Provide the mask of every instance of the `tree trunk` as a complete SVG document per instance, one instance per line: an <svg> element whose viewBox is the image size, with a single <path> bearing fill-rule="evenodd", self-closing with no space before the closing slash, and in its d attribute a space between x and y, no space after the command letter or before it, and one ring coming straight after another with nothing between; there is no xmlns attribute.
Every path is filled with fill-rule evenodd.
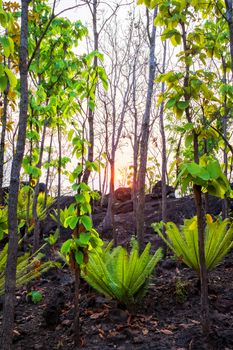
<svg viewBox="0 0 233 350"><path fill-rule="evenodd" d="M60 237L61 230L60 213L60 206L61 188L61 161L62 157L61 140L61 129L59 124L57 124L58 138L58 153L59 151L58 160L58 183L57 200L57 205L58 223L58 231Z"/></svg>
<svg viewBox="0 0 233 350"><path fill-rule="evenodd" d="M89 141L88 152L88 161L93 162L94 158L94 110L92 110L89 106L88 111L88 118L89 132L89 136L88 143ZM94 50L97 51L98 49L98 42L97 21L97 4L98 4L97 0L93 0L93 7L91 12L92 14L93 31L94 41ZM90 171L89 167L85 169L83 177L83 182L87 183L88 185L88 180L90 175ZM94 59L94 65L93 63L94 68L97 67L98 61L97 56L95 56ZM94 95L96 90L95 88Z"/></svg>
<svg viewBox="0 0 233 350"><path fill-rule="evenodd" d="M114 216L114 212L115 194L114 196L115 188L114 184L115 180L115 173L114 175L115 169L115 156L112 160L111 158L109 162L110 164L110 190L109 194L107 211L103 222L103 228L105 231L108 230L112 230L114 243L115 247L117 244L117 236L115 228Z"/></svg>
<svg viewBox="0 0 233 350"><path fill-rule="evenodd" d="M34 252L38 250L39 249L40 229L40 223L37 212L37 205L38 201L39 189L40 177L39 177L35 187L34 189L33 204L32 208L33 218L35 224L34 228L33 245L33 250ZM44 120L43 127L41 143L40 149L40 153L38 162L36 166L39 169L41 169L43 154L45 140L46 132L47 122L48 121Z"/></svg>
<svg viewBox="0 0 233 350"><path fill-rule="evenodd" d="M202 201L202 195L201 186L194 184L193 188L196 206L197 217L198 227L198 237L199 255L200 271L201 293L201 316L202 328L203 334L208 335L210 327L209 311L208 290L208 277L206 268L205 253L205 242L204 238L205 230L205 214ZM182 35L183 47L185 54L185 66L184 87L186 90L184 97L185 101L190 101L189 84L190 75L189 56L189 49L190 49L186 35L187 35L184 22L180 22L182 30ZM198 136L194 129L193 131L193 148L194 160L198 165L199 163ZM186 118L189 123L193 122L192 121L192 116L190 112L190 108L188 106L185 110Z"/></svg>
<svg viewBox="0 0 233 350"><path fill-rule="evenodd" d="M202 195L201 186L197 185L193 186L194 191L196 207L197 212L198 232L199 259L200 261L200 271L201 293L201 314L202 330L204 335L208 335L210 330L209 310L208 289L208 277L206 268L205 253L204 246L205 224L205 216L202 201Z"/></svg>
<svg viewBox="0 0 233 350"><path fill-rule="evenodd" d="M76 263L74 272L75 276L75 293L74 298L75 302L75 306L74 325L74 344L78 349L81 345L80 330L80 312L79 301L80 283L80 268Z"/></svg>
<svg viewBox="0 0 233 350"><path fill-rule="evenodd" d="M226 16L229 29L230 37L230 46L231 64L231 68L232 74L233 76L233 1L231 0L225 0L226 12Z"/></svg>
<svg viewBox="0 0 233 350"><path fill-rule="evenodd" d="M140 162L138 176L138 192L137 215L136 221L137 233L137 237L140 249L141 251L144 246L144 220L145 198L145 181L147 161L148 148L149 136L150 120L150 116L152 101L153 90L155 75L156 66L155 57L156 28L153 20L152 27L152 32L150 38L150 46L149 69L149 77L147 93L145 112L143 117L140 147ZM153 19L155 19L157 15L157 6L154 11Z"/></svg>
<svg viewBox="0 0 233 350"><path fill-rule="evenodd" d="M202 195L201 186L194 184L193 188L194 192L196 208L197 213L198 233L199 260L200 266L200 271L201 293L201 314L202 330L204 335L208 335L210 330L209 306L208 293L208 276L206 267L205 250L205 214L202 201ZM194 132L194 159L196 163L199 163L198 146L198 135Z"/></svg>
<svg viewBox="0 0 233 350"><path fill-rule="evenodd" d="M3 188L4 166L5 143L5 139L7 122L7 117L8 101L9 85L9 81L7 84L7 87L4 92L3 108L3 112L1 124L2 124L1 133L0 152L0 205L4 205L5 204Z"/></svg>
<svg viewBox="0 0 233 350"><path fill-rule="evenodd" d="M25 147L27 121L28 99L28 62L27 64L28 56L28 6L31 0L22 0L21 25L20 48L20 60L19 64L20 76L20 100L19 123L17 144L16 151L13 157L9 193L8 216L8 228L9 244L6 271L5 296L3 314L2 337L0 347L3 350L10 350L12 347L12 343L14 323L15 290L16 284L16 267L17 261L18 239L17 235L18 231L17 214L17 203L19 187L19 182L21 166Z"/></svg>
<svg viewBox="0 0 233 350"><path fill-rule="evenodd" d="M50 143L48 153L48 158L47 163L48 161L48 167L46 176L45 187L45 192L44 203L43 207L46 208L47 204L48 190L48 185L50 173L50 164L49 166L51 159L52 149L53 133L52 131L50 138Z"/></svg>
<svg viewBox="0 0 233 350"><path fill-rule="evenodd" d="M167 164L167 157L166 142L166 138L164 126L164 102L162 102L160 108L160 114L159 118L160 124L160 132L162 140L162 192L162 221L165 222L167 221L167 195L166 184ZM166 53L167 49L166 40L164 44L163 62L163 66L162 70L163 74L165 72L166 58ZM164 93L165 89L165 84L163 81L161 89L161 93Z"/></svg>
<svg viewBox="0 0 233 350"><path fill-rule="evenodd" d="M226 93L224 97L224 102L223 106L224 110L224 114L222 118L222 132L225 140L227 139L227 116L228 112L227 103L227 98ZM227 145L226 141L224 141L223 157L224 163L224 173L227 178L228 168L228 156ZM225 197L222 202L222 218L224 219L228 217L228 201L226 197ZM226 72L227 68L226 63L224 57L222 57L223 77L223 84L227 84L227 79Z"/></svg>

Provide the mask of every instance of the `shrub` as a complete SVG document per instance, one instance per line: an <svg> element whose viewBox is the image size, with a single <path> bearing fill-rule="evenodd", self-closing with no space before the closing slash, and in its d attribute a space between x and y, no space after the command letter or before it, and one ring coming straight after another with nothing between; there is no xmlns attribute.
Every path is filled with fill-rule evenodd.
<svg viewBox="0 0 233 350"><path fill-rule="evenodd" d="M160 247L153 256L149 254L151 244L149 242L140 256L137 240L133 240L130 255L124 247L119 246L111 250L111 243L100 253L94 250L89 256L89 261L82 271L82 277L95 289L106 296L117 300L125 305L129 305L137 303L142 298L145 293L149 279L157 263L162 257L162 251Z"/></svg>
<svg viewBox="0 0 233 350"><path fill-rule="evenodd" d="M38 251L32 255L27 252L22 256L17 259L16 282L16 287L18 288L34 279L39 278L41 274L47 271L51 268L56 266L57 267L60 265L51 261L47 261L42 263L41 260L43 258L43 254L39 251ZM5 269L6 265L8 248L8 244L6 244L0 253L0 296L4 295L5 279Z"/></svg>
<svg viewBox="0 0 233 350"><path fill-rule="evenodd" d="M184 225L180 227L180 231L178 228L172 221L165 224L166 235L163 234L161 230L161 225L157 224L151 224L154 229L169 247L179 259L181 259L188 266L199 272L200 267L199 260L198 233L197 218L195 215L193 218L184 220ZM233 228L228 219L223 220L217 219L214 223L211 216L207 214L206 216L205 239L205 252L206 266L207 270L215 268L222 260L227 253L233 246Z"/></svg>

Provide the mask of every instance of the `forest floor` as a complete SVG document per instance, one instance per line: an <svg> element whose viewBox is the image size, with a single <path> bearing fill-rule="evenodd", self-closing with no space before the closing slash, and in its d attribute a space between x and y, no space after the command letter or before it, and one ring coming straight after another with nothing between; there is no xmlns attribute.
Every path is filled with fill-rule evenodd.
<svg viewBox="0 0 233 350"><path fill-rule="evenodd" d="M233 349L233 252L230 252L221 265L209 274L209 292L211 325L211 335L207 338L201 334L200 313L200 287L196 273L170 257L160 262L157 266L146 296L140 304L130 313L121 307L114 301L108 300L98 294L82 281L80 299L80 313L82 349L98 349L105 350L109 349L130 350L138 349L145 350L174 350L191 349L200 350L204 349L221 350L228 350ZM40 291L43 295L42 301L37 304L33 304L28 297L26 288L21 288L17 293L17 299L14 334L14 350L36 350L75 349L73 345L73 329L72 323L74 315L74 284L72 273L66 268L62 270L54 269L49 271L38 280L30 283L30 289ZM116 224L121 243L132 231L132 224L129 219L132 214L126 213L116 218ZM155 249L158 243L156 235L149 231L146 236L146 241L152 241L152 248ZM2 321L2 306L0 302L0 325Z"/></svg>

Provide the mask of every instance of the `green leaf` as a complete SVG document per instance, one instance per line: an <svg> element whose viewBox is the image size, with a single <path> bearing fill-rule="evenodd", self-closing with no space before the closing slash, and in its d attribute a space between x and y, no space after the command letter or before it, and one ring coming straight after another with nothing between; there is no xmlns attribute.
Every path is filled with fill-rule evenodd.
<svg viewBox="0 0 233 350"><path fill-rule="evenodd" d="M185 110L189 105L189 101L179 101L176 106L177 106L177 108L181 110Z"/></svg>
<svg viewBox="0 0 233 350"><path fill-rule="evenodd" d="M82 264L84 260L84 256L82 252L78 250L78 251L75 252L75 259L78 265L81 265Z"/></svg>
<svg viewBox="0 0 233 350"><path fill-rule="evenodd" d="M61 251L61 253L66 256L70 251L71 246L72 242L72 239L70 239L66 241L62 244Z"/></svg>
<svg viewBox="0 0 233 350"><path fill-rule="evenodd" d="M12 88L15 88L17 84L17 80L13 73L12 74L11 70L6 67L5 70L6 73L8 77L10 85Z"/></svg>
<svg viewBox="0 0 233 350"><path fill-rule="evenodd" d="M86 246L89 242L91 237L91 233L86 233L82 232L79 237L77 241L78 241L78 245L79 244L82 246Z"/></svg>
<svg viewBox="0 0 233 350"><path fill-rule="evenodd" d="M217 179L222 173L222 172L219 162L216 160L209 162L208 166L207 164L207 169L209 173L211 178L213 179Z"/></svg>
<svg viewBox="0 0 233 350"><path fill-rule="evenodd" d="M200 166L199 164L192 162L193 163L188 163L186 164L186 168L191 175L195 177L198 177L204 180L209 180L210 176L208 172L205 168Z"/></svg>
<svg viewBox="0 0 233 350"><path fill-rule="evenodd" d="M5 75L4 75L0 77L0 90L3 91L7 88L7 79Z"/></svg>
<svg viewBox="0 0 233 350"><path fill-rule="evenodd" d="M186 148L190 147L193 143L193 135L191 134L189 135L187 135L185 139L185 146Z"/></svg>
<svg viewBox="0 0 233 350"><path fill-rule="evenodd" d="M89 231L92 227L92 221L90 217L86 215L84 215L80 217L80 221L86 229L87 230Z"/></svg>
<svg viewBox="0 0 233 350"><path fill-rule="evenodd" d="M39 291L33 290L35 291L32 291L27 295L30 296L33 303L36 304L40 302L40 300L41 302L43 298L43 294Z"/></svg>
<svg viewBox="0 0 233 350"><path fill-rule="evenodd" d="M166 108L171 108L176 104L177 100L176 98L171 98L166 104Z"/></svg>
<svg viewBox="0 0 233 350"><path fill-rule="evenodd" d="M70 227L72 229L73 229L77 226L78 220L79 220L77 216L70 216L66 218L64 222L64 226L65 228Z"/></svg>

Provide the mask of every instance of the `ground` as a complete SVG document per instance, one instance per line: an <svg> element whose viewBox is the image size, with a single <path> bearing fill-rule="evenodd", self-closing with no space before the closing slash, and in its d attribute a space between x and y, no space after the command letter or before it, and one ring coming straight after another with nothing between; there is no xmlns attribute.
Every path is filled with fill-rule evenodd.
<svg viewBox="0 0 233 350"><path fill-rule="evenodd" d="M108 300L94 291L83 280L81 284L80 304L81 312L80 318L81 325L82 349L99 349L103 350L112 349L126 350L135 349L169 350L196 349L229 350L233 348L233 254L231 251L220 266L209 273L209 292L211 324L211 334L207 339L202 335L200 320L200 288L197 274L170 256L159 263L152 278L147 294L141 303L130 312L112 300ZM73 296L74 290L72 273L66 267L61 270L51 270L39 280L32 282L27 288L41 291L43 295L43 300L37 304L33 304L25 287L17 291L17 299L13 350L28 350L35 349L39 350L74 349L72 321L74 314ZM132 227L129 219L133 213L127 213L116 217L116 226L121 241L126 240ZM158 238L149 230L146 236L146 241L152 241L152 248L156 249ZM2 308L0 304L0 324L2 320Z"/></svg>
<svg viewBox="0 0 233 350"><path fill-rule="evenodd" d="M84 349L142 349L156 349L160 350L177 349L193 349L200 350L205 349L222 350L233 349L233 258L230 254L219 267L209 275L209 288L210 310L212 325L210 338L206 339L201 335L200 316L200 295L198 279L194 271L179 265L170 258L160 263L152 280L147 294L142 303L136 307L132 314L121 308L113 301L105 299L82 282L81 301L81 328L82 344ZM39 350L74 349L72 340L73 332L72 327L73 311L73 277L66 268L65 270L52 270L40 280L33 282L30 287L41 291L44 297L41 303L33 304L27 297L27 292L24 288L18 291L17 298L16 314L14 336L14 350L24 350L35 349Z"/></svg>

